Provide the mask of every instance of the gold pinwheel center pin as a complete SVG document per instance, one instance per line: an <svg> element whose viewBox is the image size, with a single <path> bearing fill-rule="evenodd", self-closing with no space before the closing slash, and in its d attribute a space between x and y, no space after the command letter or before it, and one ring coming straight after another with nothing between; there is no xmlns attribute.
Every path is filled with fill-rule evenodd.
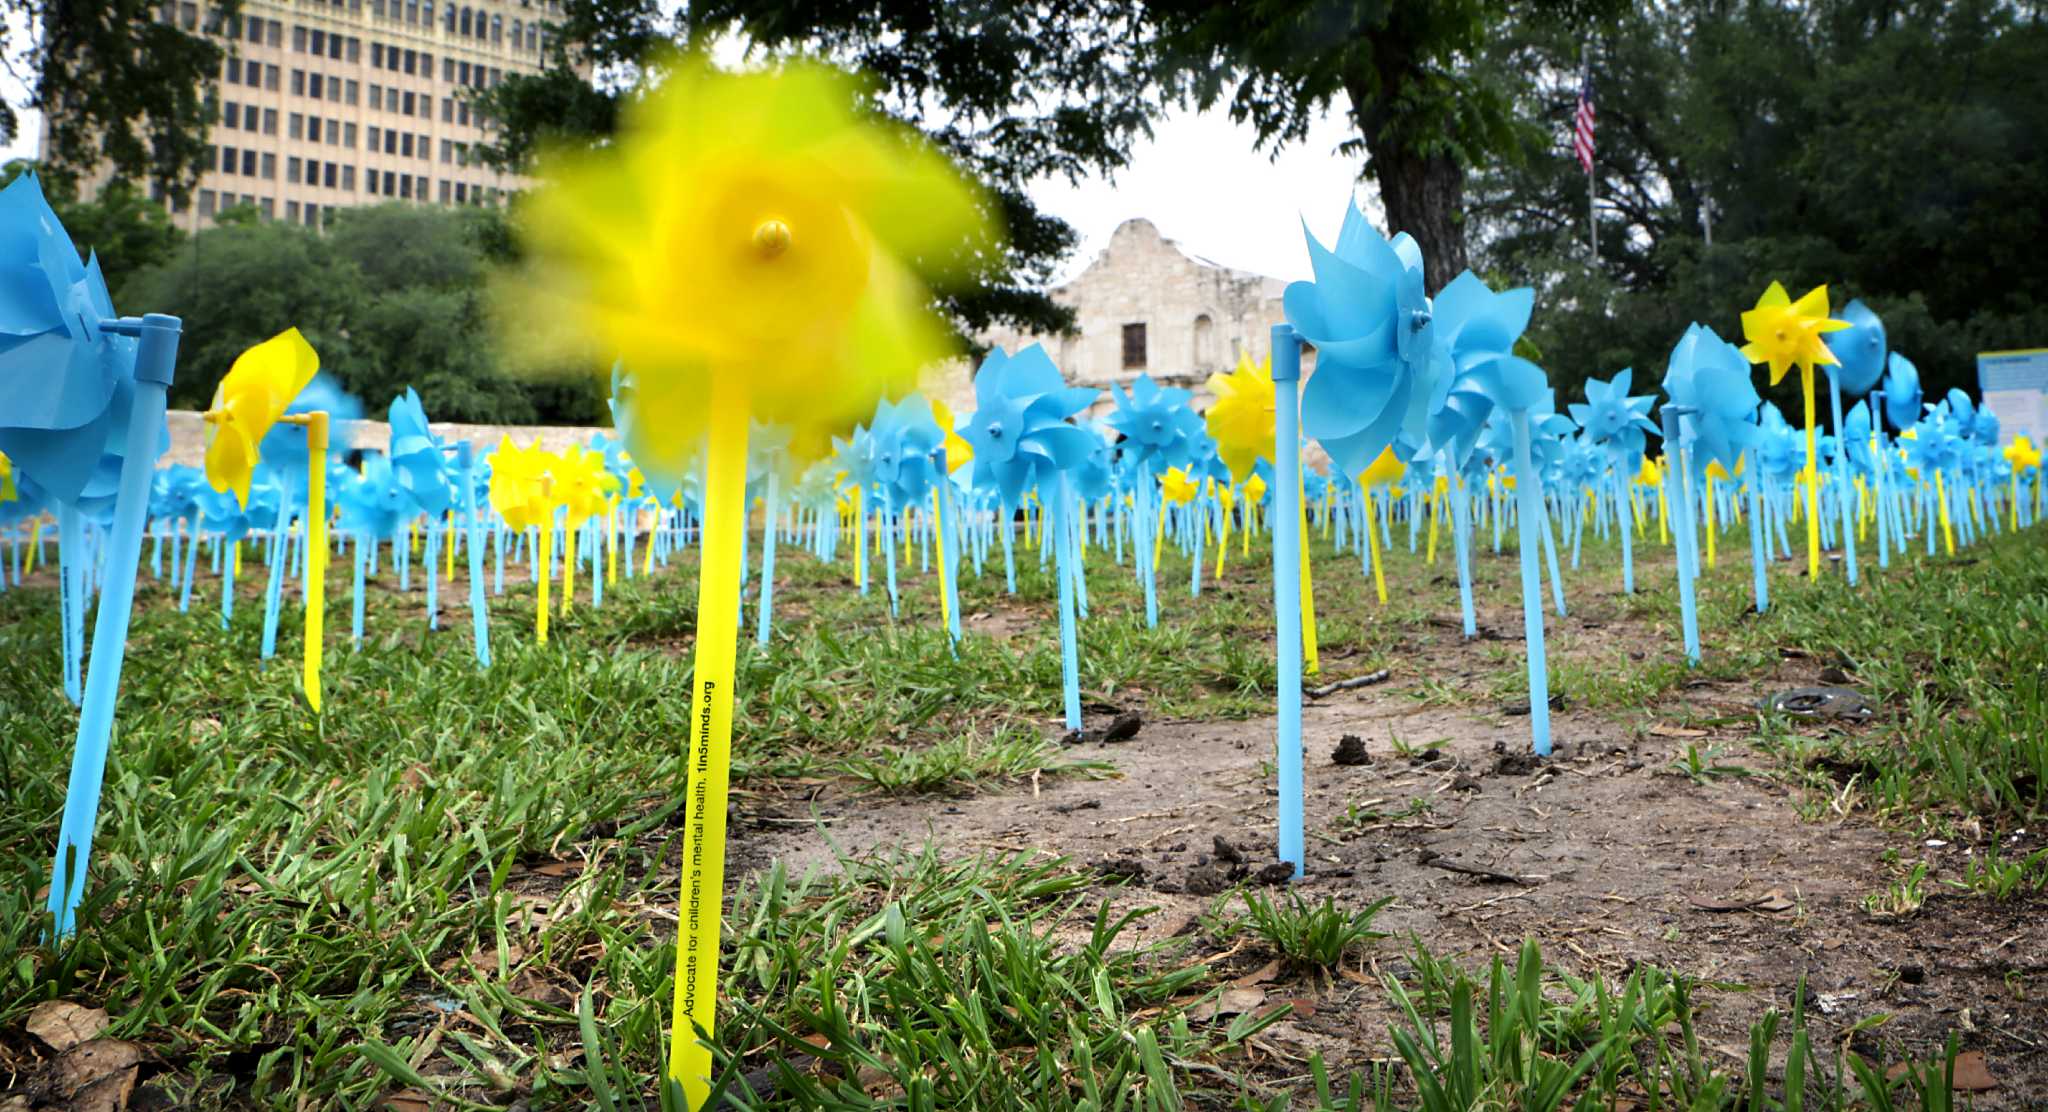
<svg viewBox="0 0 2048 1112"><path fill-rule="evenodd" d="M788 224L779 219L770 218L764 221L753 231L753 242L756 249L764 259L774 259L787 251L791 243L792 232Z"/></svg>

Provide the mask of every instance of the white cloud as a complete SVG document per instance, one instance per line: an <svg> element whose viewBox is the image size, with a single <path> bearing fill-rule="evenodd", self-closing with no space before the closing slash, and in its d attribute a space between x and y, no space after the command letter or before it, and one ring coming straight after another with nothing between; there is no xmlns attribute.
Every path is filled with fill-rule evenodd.
<svg viewBox="0 0 2048 1112"><path fill-rule="evenodd" d="M1306 139L1285 149L1276 161L1254 149L1256 134L1250 126L1235 124L1222 110L1207 113L1175 112L1155 125L1154 137L1136 147L1131 164L1112 180L1090 179L1075 187L1062 180L1040 181L1030 192L1041 208L1072 223L1082 235L1081 247L1063 268L1062 279L1078 272L1101 249L1117 225L1132 217L1147 217L1186 251L1223 264L1287 280L1310 277L1302 221L1326 244L1333 240L1347 203L1357 190L1369 216L1379 223L1381 214L1371 185L1358 182L1363 159L1339 155L1334 148L1351 133L1343 112L1334 110L1312 127Z"/></svg>

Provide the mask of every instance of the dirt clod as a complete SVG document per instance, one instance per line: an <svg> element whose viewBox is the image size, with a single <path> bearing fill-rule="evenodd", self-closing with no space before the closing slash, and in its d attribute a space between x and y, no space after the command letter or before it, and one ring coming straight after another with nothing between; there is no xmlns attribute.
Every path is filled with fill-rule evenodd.
<svg viewBox="0 0 2048 1112"><path fill-rule="evenodd" d="M1372 764L1372 758L1363 739L1356 734L1347 734L1341 737L1330 758L1334 764L1342 766L1363 766Z"/></svg>
<svg viewBox="0 0 2048 1112"><path fill-rule="evenodd" d="M1220 835L1216 835L1213 839L1213 852L1219 861L1231 864L1243 864L1246 860L1245 856L1237 847Z"/></svg>
<svg viewBox="0 0 2048 1112"><path fill-rule="evenodd" d="M1263 886L1280 886L1289 883L1295 876L1294 866L1286 862L1274 862L1262 867L1252 877L1254 883Z"/></svg>

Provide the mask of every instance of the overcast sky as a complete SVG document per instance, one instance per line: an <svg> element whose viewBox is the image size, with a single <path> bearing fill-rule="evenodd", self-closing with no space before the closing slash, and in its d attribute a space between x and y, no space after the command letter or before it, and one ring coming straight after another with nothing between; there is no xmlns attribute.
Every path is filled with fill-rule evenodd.
<svg viewBox="0 0 2048 1112"><path fill-rule="evenodd" d="M1306 141L1286 149L1276 161L1254 150L1252 130L1234 124L1222 113L1177 113L1156 124L1154 138L1138 147L1130 165L1112 181L1093 178L1076 187L1055 179L1042 182L1032 191L1040 206L1075 225L1083 241L1064 269L1062 278L1078 272L1098 252L1118 224L1133 217L1147 217L1187 251L1219 263L1288 280L1309 277L1301 220L1327 243L1335 236L1346 201L1353 195L1360 163L1334 153L1346 130L1340 114L1332 113L1311 131ZM40 114L22 111L20 132L5 147L5 159L34 156L41 126ZM1358 193L1377 224L1379 213L1368 186ZM8 89L8 99L19 105L20 89Z"/></svg>

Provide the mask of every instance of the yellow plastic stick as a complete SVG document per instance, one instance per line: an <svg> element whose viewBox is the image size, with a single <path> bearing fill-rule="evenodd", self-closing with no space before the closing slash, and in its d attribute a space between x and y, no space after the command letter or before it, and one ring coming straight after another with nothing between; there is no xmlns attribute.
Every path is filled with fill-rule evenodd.
<svg viewBox="0 0 2048 1112"><path fill-rule="evenodd" d="M581 526L570 523L569 517L565 516L563 529L565 542L564 565L563 571L564 583L559 603L559 613L564 616L568 615L575 591L578 534Z"/></svg>
<svg viewBox="0 0 2048 1112"><path fill-rule="evenodd" d="M646 554L643 575L651 577L653 573L656 546L654 538L650 531L646 545ZM654 520L657 528L660 520L658 510Z"/></svg>
<svg viewBox="0 0 2048 1112"><path fill-rule="evenodd" d="M615 495L606 505L606 515L607 586L615 586L618 581L618 562L620 542L618 531L617 499Z"/></svg>
<svg viewBox="0 0 2048 1112"><path fill-rule="evenodd" d="M1368 540L1368 544L1378 602L1384 606L1388 601L1382 566L1382 558L1378 540L1378 531L1375 527L1374 509L1370 488L1366 486L1363 490L1364 506L1364 525Z"/></svg>
<svg viewBox="0 0 2048 1112"><path fill-rule="evenodd" d="M39 516L34 523L31 532L28 556L22 573L23 577L32 573L36 565L37 557L40 550L40 535L43 530L44 520Z"/></svg>
<svg viewBox="0 0 2048 1112"><path fill-rule="evenodd" d="M1435 562L1438 532L1442 508L1443 494L1434 491L1426 497L1429 504L1429 527L1426 558L1426 564L1433 566Z"/></svg>
<svg viewBox="0 0 2048 1112"><path fill-rule="evenodd" d="M1223 579L1229 546L1232 513L1230 512L1235 499L1233 495L1219 500L1220 529L1215 572L1216 582L1221 583Z"/></svg>
<svg viewBox="0 0 2048 1112"><path fill-rule="evenodd" d="M307 429L308 463L308 492L304 587L305 601L302 688L312 709L318 713L322 707L320 676L323 657L324 625L324 583L327 559L326 458L329 445L329 418L325 410L282 416L282 422L303 425Z"/></svg>
<svg viewBox="0 0 2048 1112"><path fill-rule="evenodd" d="M455 516L452 509L446 513L446 526L444 532L444 555L445 559L444 578L452 584L453 578L456 543Z"/></svg>
<svg viewBox="0 0 2048 1112"><path fill-rule="evenodd" d="M1319 675L1319 649L1314 604L1314 597L1309 544L1303 543L1299 545L1302 606L1303 675ZM1300 518L1298 535L1305 539L1310 536L1306 523L1305 498L1297 498L1297 506Z"/></svg>
<svg viewBox="0 0 2048 1112"><path fill-rule="evenodd" d="M1705 480L1704 512L1706 535L1706 566L1710 571L1716 567L1717 539L1717 531L1715 521L1714 477L1710 473Z"/></svg>
<svg viewBox="0 0 2048 1112"><path fill-rule="evenodd" d="M748 419L714 379L708 451L697 616L698 620L690 740L686 752L688 776L682 861L679 932L668 1074L682 1084L688 1108L701 1109L708 1095L712 1061L710 1050L695 1034L699 1028L709 1037L715 1024L736 643L738 638L740 569Z"/></svg>
<svg viewBox="0 0 2048 1112"><path fill-rule="evenodd" d="M1671 540L1668 530L1668 506L1665 485L1661 480L1658 486L1658 521L1660 533L1660 543L1669 547Z"/></svg>
<svg viewBox="0 0 2048 1112"><path fill-rule="evenodd" d="M242 571L242 544L240 540L235 540L232 545L231 552L232 565L235 575L239 578Z"/></svg>
<svg viewBox="0 0 2048 1112"><path fill-rule="evenodd" d="M553 554L553 534L552 523L548 522L539 527L541 546L536 569L538 581L537 588L536 638L539 644L545 645L547 641L549 610L549 592L552 574L551 569Z"/></svg>
<svg viewBox="0 0 2048 1112"><path fill-rule="evenodd" d="M1935 473L1939 519L1943 534L1947 556L1954 557L1955 551L1952 523L1946 498L1943 472L1936 468Z"/></svg>
<svg viewBox="0 0 2048 1112"><path fill-rule="evenodd" d="M853 493L854 537L857 548L855 563L857 586L865 590L867 580L866 533L863 492L861 488L856 487Z"/></svg>

